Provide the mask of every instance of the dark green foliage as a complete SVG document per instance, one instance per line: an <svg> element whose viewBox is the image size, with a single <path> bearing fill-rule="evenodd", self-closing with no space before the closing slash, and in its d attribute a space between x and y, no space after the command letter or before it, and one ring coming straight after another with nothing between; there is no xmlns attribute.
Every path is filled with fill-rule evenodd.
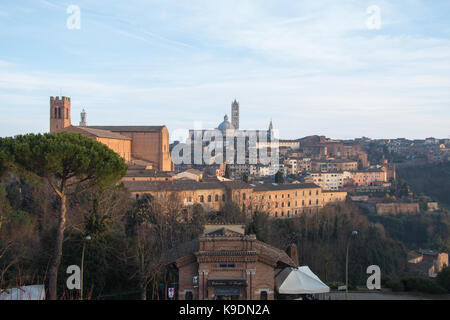
<svg viewBox="0 0 450 320"><path fill-rule="evenodd" d="M421 193L428 195L448 207L450 207L450 162L445 162L445 163L421 165L422 166L414 166L402 167L397 169L398 175L409 184L414 192L418 194Z"/></svg>
<svg viewBox="0 0 450 320"><path fill-rule="evenodd" d="M224 177L228 179L230 179L231 175L230 168L227 163L225 166L225 170Z"/></svg>
<svg viewBox="0 0 450 320"><path fill-rule="evenodd" d="M400 292L404 291L404 286L402 281L396 280L391 280L386 281L385 284L382 284L382 288L389 288L393 291L396 292Z"/></svg>
<svg viewBox="0 0 450 320"><path fill-rule="evenodd" d="M36 134L20 135L13 138L0 138L0 148L2 167L3 169L6 156L8 168L26 175L31 175L47 181L59 199L58 227L56 229L55 244L48 271L48 298L54 300L58 298L58 274L62 255L67 209L68 196L73 196L95 187L106 187L117 181L125 174L127 167L123 159L111 149L101 143L78 134L63 132L53 134Z"/></svg>
<svg viewBox="0 0 450 320"><path fill-rule="evenodd" d="M438 275L437 278L437 283L449 293L450 293L450 267L446 265Z"/></svg>
<svg viewBox="0 0 450 320"><path fill-rule="evenodd" d="M369 220L375 223L380 223L389 235L394 239L402 242L408 247L412 249L425 248L447 252L450 251L450 217L448 213L442 212L443 213L429 214L425 213L417 214L382 215L369 215Z"/></svg>
<svg viewBox="0 0 450 320"><path fill-rule="evenodd" d="M126 172L127 167L123 160L112 150L101 143L78 134L63 132L53 134L36 134L20 135L13 138L0 138L0 152L9 156L15 165L42 178L70 179L74 177L88 181L90 186L97 185L109 185L121 178Z"/></svg>
<svg viewBox="0 0 450 320"><path fill-rule="evenodd" d="M358 236L351 240L349 256L349 283L353 285L364 285L367 279L366 268L371 264L379 265L383 275L390 275L397 278L406 271L406 249L399 241L394 241L387 236L382 225L370 223L365 215L360 212L358 208L347 204L325 208L316 214L303 214L297 218L285 219L266 219L264 214L258 213L254 215L247 227L247 232L256 234L258 238L282 249L293 243L297 245L300 265L308 265L325 282L336 281L345 282L345 257L347 242L352 231L358 230Z"/></svg>
<svg viewBox="0 0 450 320"><path fill-rule="evenodd" d="M226 201L221 211L217 213L215 217L213 222L218 223L245 223L246 219L245 215L241 210L238 205L237 205L233 202L229 201Z"/></svg>
<svg viewBox="0 0 450 320"><path fill-rule="evenodd" d="M284 182L284 176L281 170L278 170L278 171L275 175L274 179L275 183L283 184Z"/></svg>
<svg viewBox="0 0 450 320"><path fill-rule="evenodd" d="M107 231L111 223L111 217L107 215L101 215L99 212L98 203L98 199L94 199L92 208L86 216L85 219L85 235L89 235L91 238L95 239L102 238Z"/></svg>
<svg viewBox="0 0 450 320"><path fill-rule="evenodd" d="M442 294L446 293L446 290L439 285L439 284L432 280L418 277L414 277L408 276L409 277L404 277L400 280L403 284L405 291L414 291L432 294Z"/></svg>
<svg viewBox="0 0 450 320"><path fill-rule="evenodd" d="M204 210L202 205L198 203L195 203L192 208L192 218L194 223L198 225L203 226L207 221Z"/></svg>
<svg viewBox="0 0 450 320"><path fill-rule="evenodd" d="M258 240L265 242L269 241L268 240L268 225L269 217L267 213L263 212L255 212L252 217L252 219L248 225L247 224L246 233L249 234L255 234Z"/></svg>

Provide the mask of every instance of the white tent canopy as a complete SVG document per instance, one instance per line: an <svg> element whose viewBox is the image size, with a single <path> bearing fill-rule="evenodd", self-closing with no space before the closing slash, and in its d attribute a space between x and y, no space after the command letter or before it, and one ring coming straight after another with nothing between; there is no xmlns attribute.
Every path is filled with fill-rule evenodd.
<svg viewBox="0 0 450 320"><path fill-rule="evenodd" d="M304 266L296 268L287 267L277 275L275 279L276 287L277 291L281 294L310 294L325 293L330 292L330 288L325 284L310 270L308 266Z"/></svg>

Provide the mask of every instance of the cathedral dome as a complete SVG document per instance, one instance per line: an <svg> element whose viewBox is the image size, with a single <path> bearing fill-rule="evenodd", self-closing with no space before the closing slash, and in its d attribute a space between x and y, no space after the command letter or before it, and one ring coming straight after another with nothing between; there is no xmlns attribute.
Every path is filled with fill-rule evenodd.
<svg viewBox="0 0 450 320"><path fill-rule="evenodd" d="M234 127L228 119L228 116L226 115L224 116L224 120L223 122L219 124L218 129L223 131L228 130L232 130L236 129Z"/></svg>

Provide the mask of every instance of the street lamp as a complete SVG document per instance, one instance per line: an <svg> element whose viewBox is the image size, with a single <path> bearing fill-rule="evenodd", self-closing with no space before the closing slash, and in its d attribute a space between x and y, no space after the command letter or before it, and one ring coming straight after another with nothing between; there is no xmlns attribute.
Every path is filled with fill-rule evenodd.
<svg viewBox="0 0 450 320"><path fill-rule="evenodd" d="M346 257L346 300L348 300L348 269L349 251L350 241L352 237L356 237L358 235L358 231L354 230L353 230L347 240Z"/></svg>
<svg viewBox="0 0 450 320"><path fill-rule="evenodd" d="M91 237L88 235L84 238L82 250L81 264L81 268L80 285L80 300L83 300L83 282L84 264L84 256L86 243L91 240Z"/></svg>

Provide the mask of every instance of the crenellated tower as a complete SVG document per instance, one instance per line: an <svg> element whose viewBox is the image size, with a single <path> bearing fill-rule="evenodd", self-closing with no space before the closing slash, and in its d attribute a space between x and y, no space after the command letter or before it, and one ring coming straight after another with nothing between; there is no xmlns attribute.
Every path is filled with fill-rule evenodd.
<svg viewBox="0 0 450 320"><path fill-rule="evenodd" d="M62 129L71 125L71 106L70 97L66 97L64 96L60 97L56 97L50 96L50 134L61 130Z"/></svg>

